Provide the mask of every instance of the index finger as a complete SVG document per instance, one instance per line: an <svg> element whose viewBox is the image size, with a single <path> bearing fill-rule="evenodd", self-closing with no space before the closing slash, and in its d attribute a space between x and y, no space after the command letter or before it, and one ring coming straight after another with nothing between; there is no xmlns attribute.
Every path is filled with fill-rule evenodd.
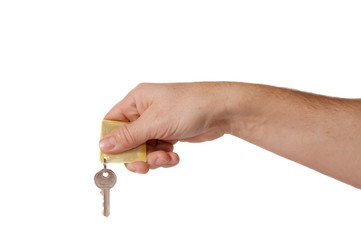
<svg viewBox="0 0 361 240"><path fill-rule="evenodd" d="M130 121L134 121L139 118L140 115L137 109L135 101L130 97L128 96L122 100L114 106L111 109L105 116L104 119L107 120L111 120Z"/></svg>

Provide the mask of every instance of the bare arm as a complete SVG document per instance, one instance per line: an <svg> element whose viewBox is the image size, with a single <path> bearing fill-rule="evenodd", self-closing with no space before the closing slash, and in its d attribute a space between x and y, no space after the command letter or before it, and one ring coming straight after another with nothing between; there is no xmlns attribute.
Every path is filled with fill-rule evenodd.
<svg viewBox="0 0 361 240"><path fill-rule="evenodd" d="M177 141L200 142L216 139L224 134L232 134L284 157L304 165L361 189L361 99L348 99L334 98L280 88L262 85L232 82L203 82L201 83L142 84L135 88L120 102L111 109L105 118L133 122L108 135L100 143L100 147L104 152L117 153L137 146L144 142L148 144L147 163L139 162L126 165L129 170L140 173L145 173L150 169L175 166L179 161L179 157L173 150L173 146Z"/></svg>
<svg viewBox="0 0 361 240"><path fill-rule="evenodd" d="M346 99L334 98L269 86L237 83L233 88L233 97L238 93L238 97L234 97L230 103L230 124L226 132L239 137L277 154L340 180L361 189L361 99Z"/></svg>

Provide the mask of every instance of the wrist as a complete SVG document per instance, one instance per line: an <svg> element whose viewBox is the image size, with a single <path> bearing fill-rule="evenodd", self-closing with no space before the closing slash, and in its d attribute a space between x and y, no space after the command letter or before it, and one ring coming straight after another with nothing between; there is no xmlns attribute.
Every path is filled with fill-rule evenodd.
<svg viewBox="0 0 361 240"><path fill-rule="evenodd" d="M244 139L249 138L251 134L253 134L258 127L262 125L263 120L262 107L262 103L264 99L260 90L260 85L244 83L234 82L232 83L227 83L222 91L224 93L223 98L223 110L221 119L223 119L222 124L222 130L224 134L230 134Z"/></svg>

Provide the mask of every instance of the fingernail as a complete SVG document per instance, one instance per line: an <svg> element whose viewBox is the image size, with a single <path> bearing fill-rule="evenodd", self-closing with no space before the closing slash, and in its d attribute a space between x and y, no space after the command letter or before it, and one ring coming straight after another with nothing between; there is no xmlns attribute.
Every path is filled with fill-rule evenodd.
<svg viewBox="0 0 361 240"><path fill-rule="evenodd" d="M110 136L104 138L100 141L99 145L100 149L105 152L113 149L116 145L116 143L114 137Z"/></svg>

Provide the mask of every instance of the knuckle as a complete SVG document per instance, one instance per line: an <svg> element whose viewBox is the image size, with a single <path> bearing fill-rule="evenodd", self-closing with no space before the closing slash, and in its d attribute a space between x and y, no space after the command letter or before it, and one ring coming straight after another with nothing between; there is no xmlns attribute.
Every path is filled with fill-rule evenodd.
<svg viewBox="0 0 361 240"><path fill-rule="evenodd" d="M119 110L122 114L123 113L127 111L127 108L125 104L120 104L118 108L118 112Z"/></svg>
<svg viewBox="0 0 361 240"><path fill-rule="evenodd" d="M147 89L149 88L150 83L147 83L143 82L138 84L130 91L128 95L133 98L136 98L143 95L145 93L147 93Z"/></svg>
<svg viewBox="0 0 361 240"><path fill-rule="evenodd" d="M135 88L136 89L140 90L138 89L143 89L147 87L148 85L149 87L149 83L143 82L138 84L137 85Z"/></svg>

